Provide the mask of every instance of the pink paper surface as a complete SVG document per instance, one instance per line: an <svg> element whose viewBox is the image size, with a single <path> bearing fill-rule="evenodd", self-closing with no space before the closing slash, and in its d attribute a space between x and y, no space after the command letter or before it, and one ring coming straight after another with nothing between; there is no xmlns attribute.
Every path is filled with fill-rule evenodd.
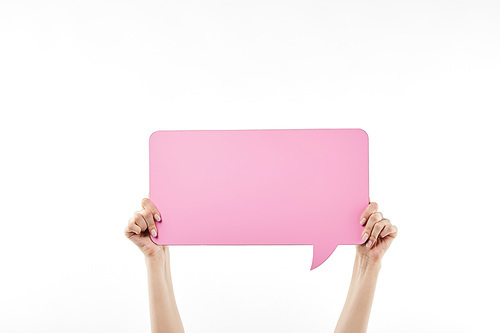
<svg viewBox="0 0 500 333"><path fill-rule="evenodd" d="M156 243L163 245L314 245L311 270L323 263L340 244L361 244L362 227L359 223L360 217L369 202L368 137L366 132L360 129L273 129L269 130L193 130L159 131L153 133L150 138L150 197L161 213L162 221L156 223L159 235L150 238Z"/></svg>

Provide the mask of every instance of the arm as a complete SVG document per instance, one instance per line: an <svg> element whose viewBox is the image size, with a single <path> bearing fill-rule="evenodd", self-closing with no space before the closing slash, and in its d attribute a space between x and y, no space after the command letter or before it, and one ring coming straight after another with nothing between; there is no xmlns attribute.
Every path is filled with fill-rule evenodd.
<svg viewBox="0 0 500 333"><path fill-rule="evenodd" d="M166 245L157 257L146 257L146 262L148 277L149 300L150 308L151 328L154 333L161 332L184 333L183 327L176 303L172 283L170 271L170 266L169 251Z"/></svg>
<svg viewBox="0 0 500 333"><path fill-rule="evenodd" d="M354 266L350 286L345 304L335 329L335 333L362 333L366 332L378 276L381 266L381 261L383 256L389 247L393 240L397 235L397 230L396 226L392 225L388 219L383 218L382 213L377 211L379 206L374 202L369 204L365 211L361 217L361 225L365 225L363 233L363 244L357 245Z"/></svg>
<svg viewBox="0 0 500 333"><path fill-rule="evenodd" d="M150 199L146 198L142 200L143 209L135 213L125 229L125 233L126 237L136 244L143 253L145 257L148 279L149 303L150 307L151 329L153 333L184 333L184 329L182 323L175 300L170 271L170 259L168 246L159 246L151 241L149 234L156 236L157 232L154 220L161 221L161 217L159 212Z"/></svg>
<svg viewBox="0 0 500 333"><path fill-rule="evenodd" d="M378 274L380 269L380 265L368 261L364 258L357 255L355 261L350 285L346 301L335 330L335 333L352 332L366 332L370 312L375 290Z"/></svg>

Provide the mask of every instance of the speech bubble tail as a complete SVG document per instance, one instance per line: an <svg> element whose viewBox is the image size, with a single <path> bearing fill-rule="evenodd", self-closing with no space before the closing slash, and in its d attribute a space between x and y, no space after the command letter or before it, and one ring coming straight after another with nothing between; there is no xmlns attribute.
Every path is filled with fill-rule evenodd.
<svg viewBox="0 0 500 333"><path fill-rule="evenodd" d="M313 258L312 265L310 270L312 270L316 268L326 261L329 257L334 251L336 249L337 245L323 244L314 244L313 247Z"/></svg>

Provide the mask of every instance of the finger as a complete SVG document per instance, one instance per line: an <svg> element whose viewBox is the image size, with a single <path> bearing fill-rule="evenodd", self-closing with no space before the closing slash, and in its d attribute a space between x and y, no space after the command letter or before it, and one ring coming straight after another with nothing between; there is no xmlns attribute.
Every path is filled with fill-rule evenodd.
<svg viewBox="0 0 500 333"><path fill-rule="evenodd" d="M143 217L147 224L147 227L150 233L153 237L156 237L157 235L156 227L155 223L153 219L153 214L148 210L141 210L140 213Z"/></svg>
<svg viewBox="0 0 500 333"><path fill-rule="evenodd" d="M142 206L145 210L149 210L153 215L155 220L159 222L161 221L161 216L158 210L152 201L148 198L144 198L141 202Z"/></svg>
<svg viewBox="0 0 500 333"><path fill-rule="evenodd" d="M391 224L391 225L386 226L383 230L380 235L380 238L384 238L387 236L391 235L392 237L396 237L397 235L398 230L396 226Z"/></svg>
<svg viewBox="0 0 500 333"><path fill-rule="evenodd" d="M148 229L147 223L140 211L134 213L134 220L136 224L140 227L141 231L146 231L144 230Z"/></svg>
<svg viewBox="0 0 500 333"><path fill-rule="evenodd" d="M130 219L125 229L125 232L128 233L133 233L139 235L141 232L141 230L139 226L135 224L135 222L133 218L131 219Z"/></svg>
<svg viewBox="0 0 500 333"><path fill-rule="evenodd" d="M380 212L376 212L372 214L369 217L363 232L362 241L364 243L368 240L371 235L373 227L377 222L383 219L382 213Z"/></svg>
<svg viewBox="0 0 500 333"><path fill-rule="evenodd" d="M362 225L366 225L365 224L371 214L375 213L378 209L378 204L375 202L370 202L370 203L365 210L361 216L360 224Z"/></svg>
<svg viewBox="0 0 500 333"><path fill-rule="evenodd" d="M387 219L382 219L374 224L371 234L370 238L366 244L366 247L371 248L377 241L380 234L384 228L388 225L390 225L390 221Z"/></svg>

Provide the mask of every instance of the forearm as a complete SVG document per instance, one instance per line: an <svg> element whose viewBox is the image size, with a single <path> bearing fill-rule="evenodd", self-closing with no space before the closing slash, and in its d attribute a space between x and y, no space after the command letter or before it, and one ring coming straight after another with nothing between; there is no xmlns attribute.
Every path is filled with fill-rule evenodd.
<svg viewBox="0 0 500 333"><path fill-rule="evenodd" d="M370 313L375 291L376 284L379 272L381 266L380 262L375 262L367 258L360 255L356 255L351 282L346 301L335 330L335 333L362 333L366 332Z"/></svg>
<svg viewBox="0 0 500 333"><path fill-rule="evenodd" d="M152 333L183 333L184 331L180 316L177 307L175 300L170 272L169 253L166 247L160 255L152 257L146 257L146 262L148 279L149 301L150 309L151 327Z"/></svg>

